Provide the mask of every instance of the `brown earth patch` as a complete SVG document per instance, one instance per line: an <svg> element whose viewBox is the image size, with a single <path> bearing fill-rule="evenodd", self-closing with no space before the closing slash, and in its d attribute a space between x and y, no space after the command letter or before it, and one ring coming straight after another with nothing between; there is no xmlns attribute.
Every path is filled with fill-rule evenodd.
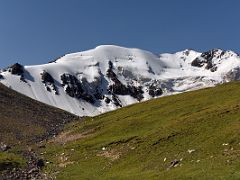
<svg viewBox="0 0 240 180"><path fill-rule="evenodd" d="M81 139L88 137L94 133L95 131L95 129L91 129L84 132L75 134L71 134L73 133L71 130L66 132L63 132L54 138L49 142L52 142L57 143L64 144L68 142L70 142Z"/></svg>
<svg viewBox="0 0 240 180"><path fill-rule="evenodd" d="M120 152L116 150L111 149L113 150L104 150L96 155L98 156L108 158L113 161L119 159L121 155L121 152Z"/></svg>

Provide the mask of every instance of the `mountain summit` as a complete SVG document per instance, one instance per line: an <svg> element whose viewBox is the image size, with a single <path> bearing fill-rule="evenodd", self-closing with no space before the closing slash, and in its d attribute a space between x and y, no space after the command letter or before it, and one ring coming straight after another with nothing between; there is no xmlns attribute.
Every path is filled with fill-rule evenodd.
<svg viewBox="0 0 240 180"><path fill-rule="evenodd" d="M156 55L150 52L144 50L127 48L110 45L103 45L91 50L70 54L64 56L47 64L31 66L24 66L17 63L5 69L0 72L0 82L6 86L11 88L34 99L65 110L80 116L92 116L135 103L157 97L213 86L217 84L240 79L240 59L239 55L231 51L216 49L201 53L189 49L173 54L164 54Z"/></svg>

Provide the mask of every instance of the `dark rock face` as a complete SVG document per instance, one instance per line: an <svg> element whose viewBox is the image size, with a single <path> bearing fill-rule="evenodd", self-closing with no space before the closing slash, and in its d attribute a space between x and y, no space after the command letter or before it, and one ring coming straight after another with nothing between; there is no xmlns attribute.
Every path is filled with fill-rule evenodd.
<svg viewBox="0 0 240 180"><path fill-rule="evenodd" d="M112 81L118 83L116 82L121 82L117 79L117 75L114 73L113 69L113 65L111 61L109 61L109 69L107 71L107 77L111 79Z"/></svg>
<svg viewBox="0 0 240 180"><path fill-rule="evenodd" d="M153 97L160 96L164 93L163 92L162 89L153 85L152 84L149 88L149 95Z"/></svg>
<svg viewBox="0 0 240 180"><path fill-rule="evenodd" d="M208 61L206 66L205 69L212 71L210 72L214 72L218 69L217 68L212 62L213 61Z"/></svg>
<svg viewBox="0 0 240 180"><path fill-rule="evenodd" d="M143 93L144 93L141 86L137 87L133 86L128 86L128 90L130 95L135 98L139 101L141 101L143 98Z"/></svg>
<svg viewBox="0 0 240 180"><path fill-rule="evenodd" d="M111 94L126 95L128 94L128 88L119 81L116 74L115 73L112 69L113 69L113 66L111 61L109 61L109 69L107 71L107 77L113 81L113 84L108 87L108 92Z"/></svg>
<svg viewBox="0 0 240 180"><path fill-rule="evenodd" d="M8 68L8 71L12 73L11 74L20 76L20 80L26 83L27 83L27 82L24 77L24 68L21 64L17 63L14 64Z"/></svg>
<svg viewBox="0 0 240 180"><path fill-rule="evenodd" d="M52 77L48 72L44 71L42 74L42 82L45 83L49 83L53 84L54 83L54 79Z"/></svg>
<svg viewBox="0 0 240 180"><path fill-rule="evenodd" d="M62 85L65 86L65 92L70 96L74 98L81 99L79 98L86 100L88 102L93 103L95 102L94 97L89 94L86 92L84 90L79 80L74 76L70 74L62 74L61 77Z"/></svg>
<svg viewBox="0 0 240 180"><path fill-rule="evenodd" d="M128 95L129 93L128 88L119 81L116 82L115 80L115 83L109 86L108 88L108 92L119 95Z"/></svg>
<svg viewBox="0 0 240 180"><path fill-rule="evenodd" d="M201 59L197 57L197 58L192 61L191 64L193 66L198 67L202 67L204 64Z"/></svg>
<svg viewBox="0 0 240 180"><path fill-rule="evenodd" d="M17 75L22 75L24 72L24 68L21 64L17 63L13 64L13 65L9 67L9 70L12 74Z"/></svg>
<svg viewBox="0 0 240 180"><path fill-rule="evenodd" d="M59 94L56 86L55 86L53 77L47 72L45 71L43 71L42 75L41 73L42 83L44 83L45 87L46 87L47 91L52 92L53 90L56 95L57 95Z"/></svg>
<svg viewBox="0 0 240 180"><path fill-rule="evenodd" d="M69 96L77 98L81 98L82 93L84 92L82 88L81 84L78 79L74 76L69 74L63 74L62 76L61 74L62 85L66 87L65 90L66 92Z"/></svg>
<svg viewBox="0 0 240 180"><path fill-rule="evenodd" d="M107 71L107 77L113 81L113 84L108 87L108 91L110 94L123 95L130 95L135 98L139 101L143 99L143 95L141 94L145 93L142 91L142 87L137 87L129 85L126 86L119 81L117 77L117 76L113 70L113 65L111 61L109 61L109 69Z"/></svg>
<svg viewBox="0 0 240 180"><path fill-rule="evenodd" d="M202 57L210 61L215 57L216 58L220 58L227 52L223 51L222 51L218 49L212 49L212 50L205 52L202 53L201 56ZM218 52L221 51L221 53Z"/></svg>
<svg viewBox="0 0 240 180"><path fill-rule="evenodd" d="M206 67L204 68L209 69L213 68L213 65L211 61L208 61Z"/></svg>
<svg viewBox="0 0 240 180"><path fill-rule="evenodd" d="M212 60L214 59L212 58L221 58L225 53L225 51L221 51L221 53L218 52L221 50L215 49L202 53L200 57L198 57L192 61L191 65L197 67L203 67L205 64L206 66L205 68L213 72L217 70L217 67L213 64Z"/></svg>

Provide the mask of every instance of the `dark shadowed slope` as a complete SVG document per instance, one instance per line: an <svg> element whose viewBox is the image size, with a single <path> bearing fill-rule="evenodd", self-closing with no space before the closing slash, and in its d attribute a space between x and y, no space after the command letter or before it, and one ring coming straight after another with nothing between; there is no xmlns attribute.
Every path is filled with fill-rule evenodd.
<svg viewBox="0 0 240 180"><path fill-rule="evenodd" d="M39 102L12 90L0 84L0 179L44 179L45 177L41 170L44 163L36 153L34 149L41 147L40 141L45 140L58 133L63 128L64 124L77 119L76 116L64 111Z"/></svg>
<svg viewBox="0 0 240 180"><path fill-rule="evenodd" d="M9 144L14 144L19 142L28 142L38 140L42 138L53 134L60 130L64 123L68 122L77 117L64 111L44 104L36 101L28 97L18 93L0 84L0 141Z"/></svg>

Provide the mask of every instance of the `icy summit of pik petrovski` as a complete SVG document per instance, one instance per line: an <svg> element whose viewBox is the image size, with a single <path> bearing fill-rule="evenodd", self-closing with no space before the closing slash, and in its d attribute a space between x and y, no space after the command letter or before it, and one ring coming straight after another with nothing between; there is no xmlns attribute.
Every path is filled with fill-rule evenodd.
<svg viewBox="0 0 240 180"><path fill-rule="evenodd" d="M197 52L189 49L172 54L167 53L158 55L152 53L144 50L128 48L110 45L103 45L91 50L69 54L47 64L31 66L23 66L17 63L0 72L0 82L5 85L15 90L32 98L45 103L65 110L80 116L92 116L135 103L162 96L213 86L217 84L240 79L240 59L239 55L231 51L226 51L219 49L215 49L202 53Z"/></svg>

